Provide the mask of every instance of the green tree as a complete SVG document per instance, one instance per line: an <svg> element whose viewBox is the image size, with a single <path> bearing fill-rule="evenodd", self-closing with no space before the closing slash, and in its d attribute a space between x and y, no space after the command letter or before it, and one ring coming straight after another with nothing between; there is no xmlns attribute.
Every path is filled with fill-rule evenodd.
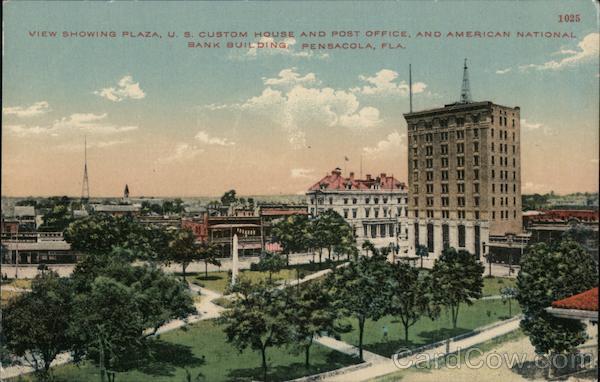
<svg viewBox="0 0 600 382"><path fill-rule="evenodd" d="M135 290L109 277L99 276L92 282L90 292L77 295L74 300L73 317L73 324L70 329L72 336L77 339L75 345L75 361L81 360L82 356L99 366L102 380L107 376L109 382L114 382L118 372L123 372L136 367L146 350L143 333L145 328L140 308L141 303Z"/></svg>
<svg viewBox="0 0 600 382"><path fill-rule="evenodd" d="M11 300L2 312L2 330L7 349L24 360L44 380L49 378L50 365L57 355L71 348L71 337L66 333L72 318L71 308L72 292L68 279L61 279L55 272L48 272L43 275L39 275L32 281L32 292L22 294Z"/></svg>
<svg viewBox="0 0 600 382"><path fill-rule="evenodd" d="M432 281L428 274L420 276L419 270L405 263L401 262L390 266L390 273L387 285L386 292L389 293L389 304L387 312L392 315L399 317L404 328L404 337L406 342L408 342L409 334L409 328L415 324L424 315L429 315L432 319L436 317L438 313L432 303L433 298L432 294L431 285Z"/></svg>
<svg viewBox="0 0 600 382"><path fill-rule="evenodd" d="M208 264L210 264L221 267L221 262L218 257L220 253L217 247L208 243L202 243L199 248L200 256L201 260L205 263L205 278L208 278Z"/></svg>
<svg viewBox="0 0 600 382"><path fill-rule="evenodd" d="M203 255L202 250L196 242L196 238L192 230L187 229L183 229L176 232L173 239L169 245L168 261L172 261L178 263L182 266L182 270L183 280L186 281L186 268L193 262L203 260Z"/></svg>
<svg viewBox="0 0 600 382"><path fill-rule="evenodd" d="M419 258L420 256L420 268L423 269L423 261L424 257L428 257L429 255L428 249L426 246L422 245L417 245L416 250L416 254Z"/></svg>
<svg viewBox="0 0 600 382"><path fill-rule="evenodd" d="M316 219L313 221L315 242L320 250L320 263L321 259L322 248L327 248L329 261L331 257L333 251L333 247L340 244L344 241L354 241L352 229L342 216L340 216L335 210L328 209L318 215Z"/></svg>
<svg viewBox="0 0 600 382"><path fill-rule="evenodd" d="M295 292L293 296L291 311L293 312L290 322L292 329L292 334L294 342L305 351L305 366L309 368L310 349L313 343L315 337L324 332L331 334L336 332L335 322L338 317L333 305L332 296L327 293L323 293L324 287L322 283L318 282L312 282L306 284Z"/></svg>
<svg viewBox="0 0 600 382"><path fill-rule="evenodd" d="M275 240L282 245L284 254L286 255L286 264L289 265L289 254L305 251L307 248L306 227L309 223L308 217L305 215L292 215L274 224L272 228L272 234Z"/></svg>
<svg viewBox="0 0 600 382"><path fill-rule="evenodd" d="M538 354L556 354L570 351L585 341L586 336L583 323L579 321L555 317L545 311L545 308L550 307L552 302L564 298L580 293L598 285L598 271L590 255L579 245L575 242L570 240L564 240L554 245L549 245L545 243L539 243L529 247L521 260L521 267L517 278L518 300L525 316L521 323L521 328L529 337Z"/></svg>
<svg viewBox="0 0 600 382"><path fill-rule="evenodd" d="M224 205L228 206L236 203L237 202L236 191L232 189L224 193L222 197L220 199L221 204Z"/></svg>
<svg viewBox="0 0 600 382"><path fill-rule="evenodd" d="M482 297L483 279L482 275L484 267L473 254L463 250L456 251L452 246L443 251L440 257L434 261L434 265L431 271L431 275L433 282L434 302L439 305L443 305L449 308L451 313L453 328L456 328L460 305L462 303L469 305L473 304L472 300Z"/></svg>
<svg viewBox="0 0 600 382"><path fill-rule="evenodd" d="M263 380L267 381L267 348L284 345L290 342L290 329L289 320L291 314L289 310L290 303L287 289L271 288L268 284L262 283L252 284L242 281L235 286L240 297L233 301L231 309L224 312L219 321L223 325L227 340L241 352L247 348L260 352L262 360Z"/></svg>
<svg viewBox="0 0 600 382"><path fill-rule="evenodd" d="M286 262L284 258L279 254L266 251L262 253L258 263L255 264L253 268L259 271L268 272L269 277L268 279L269 283L272 283L272 274L278 272L286 266Z"/></svg>
<svg viewBox="0 0 600 382"><path fill-rule="evenodd" d="M334 307L342 313L355 317L358 321L359 337L359 356L363 361L363 338L366 319L378 320L385 312L388 302L386 297L382 290L381 280L386 280L388 264L384 256L376 254L371 257L362 256L355 260L350 261L347 266L337 267L328 275L327 285L334 301Z"/></svg>

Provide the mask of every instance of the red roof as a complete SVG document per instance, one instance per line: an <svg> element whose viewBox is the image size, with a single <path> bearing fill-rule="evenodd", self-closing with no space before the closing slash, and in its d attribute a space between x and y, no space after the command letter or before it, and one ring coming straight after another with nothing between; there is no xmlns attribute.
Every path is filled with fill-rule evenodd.
<svg viewBox="0 0 600 382"><path fill-rule="evenodd" d="M598 311L598 287L592 289L576 295L553 302L552 305L553 308L568 309L584 310L589 311Z"/></svg>
<svg viewBox="0 0 600 382"><path fill-rule="evenodd" d="M261 215L265 216L296 215L308 215L308 211L304 210L294 209L270 209L266 210L261 210Z"/></svg>
<svg viewBox="0 0 600 382"><path fill-rule="evenodd" d="M343 177L340 169L337 168L309 188L309 191L325 190L329 191L334 190L355 190L364 191L377 189L384 190L402 190L406 188L405 183L399 181L392 176L388 176L384 173L381 173L380 176L374 178L367 174L366 179L354 179L354 173L350 172L349 177Z"/></svg>

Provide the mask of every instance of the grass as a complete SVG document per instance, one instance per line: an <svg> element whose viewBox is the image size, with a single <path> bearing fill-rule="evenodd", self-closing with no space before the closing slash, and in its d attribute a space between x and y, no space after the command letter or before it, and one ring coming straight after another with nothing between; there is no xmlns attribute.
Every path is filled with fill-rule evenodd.
<svg viewBox="0 0 600 382"><path fill-rule="evenodd" d="M117 374L116 380L120 382L147 382L186 381L186 371L190 372L193 380L216 382L225 381L241 381L262 380L262 374L260 352L249 350L239 352L225 341L225 335L220 327L211 319L190 325L186 330L180 329L164 334L153 345L154 358L141 361L138 368L132 371ZM268 348L267 352L269 368L268 381L282 381L331 370L357 363L356 359L314 343L311 349L311 366L305 369L303 353L293 354L289 348ZM79 366L67 365L55 368L54 373L57 382L75 381L82 382L99 381L99 369L87 362ZM33 381L32 377L25 377L23 381ZM199 375L203 376L199 379L194 379Z"/></svg>
<svg viewBox="0 0 600 382"><path fill-rule="evenodd" d="M215 304L222 307L227 309L231 308L233 304L231 300L225 297L221 297L213 300L211 301Z"/></svg>
<svg viewBox="0 0 600 382"><path fill-rule="evenodd" d="M2 281L2 286L8 286L16 288L25 289L31 289L32 281L32 279L10 279L8 280Z"/></svg>
<svg viewBox="0 0 600 382"><path fill-rule="evenodd" d="M289 267L272 274L273 281L284 281L297 279L299 270L301 278L322 270L329 268L329 264L323 262L322 264L316 263L290 265ZM219 272L209 272L207 277L202 273L198 273L193 276L193 283L206 288L220 293L224 293L229 284L228 272L223 271ZM247 279L253 282L257 282L263 280L267 280L269 276L268 272L255 271L249 270L241 270L239 274L240 279Z"/></svg>
<svg viewBox="0 0 600 382"><path fill-rule="evenodd" d="M507 287L512 287L516 288L516 279L507 278L499 277L493 277L489 278L484 276L483 296L488 296L499 295L501 294L500 289Z"/></svg>
<svg viewBox="0 0 600 382"><path fill-rule="evenodd" d="M409 335L408 342L404 341L404 330L401 322L397 317L386 316L377 321L369 320L365 323L364 342L364 349L384 356L389 357L401 348L413 348L459 335L488 324L508 318L508 305L503 304L501 300L479 300L470 305L460 304L457 328L453 329L449 312L443 310L439 318L432 320L427 317L422 317L416 324L409 328ZM356 346L358 345L358 328L357 321L353 318L342 319L340 323L352 325L352 330L341 335L341 339ZM512 301L512 314L515 315L521 312L518 302ZM388 339L383 338L383 326L388 328Z"/></svg>
<svg viewBox="0 0 600 382"><path fill-rule="evenodd" d="M20 293L22 292L8 291L2 290L0 294L0 306L4 307L8 304L10 300L22 294Z"/></svg>

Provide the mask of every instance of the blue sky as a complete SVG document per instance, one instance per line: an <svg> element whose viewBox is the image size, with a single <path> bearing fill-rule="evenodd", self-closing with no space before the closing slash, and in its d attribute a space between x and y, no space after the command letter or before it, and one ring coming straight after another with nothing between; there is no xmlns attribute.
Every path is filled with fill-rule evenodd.
<svg viewBox="0 0 600 382"><path fill-rule="evenodd" d="M88 135L92 195L116 195L127 182L134 195L216 195L231 187L248 194L301 193L327 171L339 165L357 171L361 154L366 172L388 172L403 180L406 176L405 123L401 114L409 109L406 88L408 63L413 63L413 80L421 86L415 90L414 109L430 108L454 101L459 97L463 57L469 58L473 99L521 107L523 134L523 192L546 192L596 191L598 182L598 37L597 8L591 1L527 2L114 2L108 3L4 2L3 129L3 192L8 195L53 194L79 195L81 187L81 141ZM183 31L301 32L317 30L406 30L413 38L389 40L402 43L405 49L307 51L299 48L304 39L298 37L288 50L262 51L187 48ZM522 38L419 39L415 37L418 31L511 31L557 31L573 33L574 39ZM31 38L28 31L157 31L163 39ZM580 23L559 23L560 14L580 14ZM177 32L179 38L167 39L167 31Z"/></svg>

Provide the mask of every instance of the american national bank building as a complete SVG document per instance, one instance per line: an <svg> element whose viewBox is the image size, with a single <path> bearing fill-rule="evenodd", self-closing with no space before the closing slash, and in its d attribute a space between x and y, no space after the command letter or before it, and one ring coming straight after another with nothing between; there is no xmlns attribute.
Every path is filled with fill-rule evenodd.
<svg viewBox="0 0 600 382"><path fill-rule="evenodd" d="M367 240L371 241L376 247L389 247L404 255L408 248L408 238L407 209L408 197L406 185L393 177L383 173L376 177L367 174L365 179L357 179L352 171L347 177L343 176L341 169L336 168L312 186L306 194L308 198L309 213L314 218L324 211L330 209L335 211L345 219L351 226L359 247Z"/></svg>

